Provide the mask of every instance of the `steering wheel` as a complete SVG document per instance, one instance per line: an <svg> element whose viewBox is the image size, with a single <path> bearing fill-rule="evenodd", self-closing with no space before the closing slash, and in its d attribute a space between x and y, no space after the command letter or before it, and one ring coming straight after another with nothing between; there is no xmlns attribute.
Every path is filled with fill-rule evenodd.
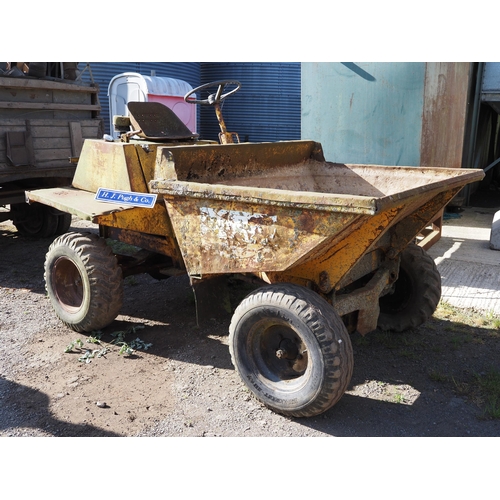
<svg viewBox="0 0 500 500"><path fill-rule="evenodd" d="M219 104L225 99L239 90L241 86L241 82L234 80L221 80L208 83L200 86L187 93L184 97L185 102L192 104L211 105ZM191 95L206 89L212 88L213 87L217 87L217 91L211 94L205 99L190 98ZM225 88L230 85L236 85L235 88L226 93L223 93Z"/></svg>

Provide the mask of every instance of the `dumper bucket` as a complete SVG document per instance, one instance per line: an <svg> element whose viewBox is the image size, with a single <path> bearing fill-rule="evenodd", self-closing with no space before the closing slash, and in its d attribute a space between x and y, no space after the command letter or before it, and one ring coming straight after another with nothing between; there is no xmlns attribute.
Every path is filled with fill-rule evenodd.
<svg viewBox="0 0 500 500"><path fill-rule="evenodd" d="M274 273L274 279L281 280L291 276L314 282L326 292L334 288L365 253L375 246L389 229L394 230L385 246L392 246L400 252L467 183L479 180L485 175L481 170L341 164L301 157L294 163L289 142L256 145L252 154L252 145L208 145L198 152L197 162L190 162L189 167L183 164L185 156L180 150L169 149L169 164L177 173L177 180L155 180L150 183L150 191L162 194L189 273L195 275L231 273ZM208 163L222 165L216 173L205 168L195 169ZM285 163L272 160L282 158L287 153L289 160ZM293 150L305 149L299 141ZM245 164L238 164L244 156L249 160Z"/></svg>

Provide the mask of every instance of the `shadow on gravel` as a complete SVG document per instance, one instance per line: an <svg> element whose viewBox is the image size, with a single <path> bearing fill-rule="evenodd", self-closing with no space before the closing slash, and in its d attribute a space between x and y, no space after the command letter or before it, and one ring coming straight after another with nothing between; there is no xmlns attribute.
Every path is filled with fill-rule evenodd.
<svg viewBox="0 0 500 500"><path fill-rule="evenodd" d="M500 343L497 335L490 330L433 318L415 331L399 334L377 331L362 337L356 333L352 335L354 354L354 373L348 390L338 403L326 413L315 418L297 421L320 432L335 436L386 437L473 437L500 437L500 420L487 418L484 411L485 401L475 388L476 376L499 369Z"/></svg>
<svg viewBox="0 0 500 500"><path fill-rule="evenodd" d="M335 406L324 414L312 419L292 419L296 423L333 436L500 436L500 420L486 420L478 403L456 389L470 382L475 374L486 372L491 368L500 368L500 339L490 330L433 318L417 330L403 334L394 334L377 331L363 337L358 334L352 334L354 354L354 374L348 391ZM203 366L211 365L217 368L233 370L227 343L229 320L209 322L201 328L196 327L194 305L189 284L184 277L158 282L148 277L135 277L137 284L128 286L123 311L130 316L124 321L116 321L105 329L108 342L113 331L126 329L138 322L146 325L138 334L143 341L152 343L151 354ZM164 323L159 325L147 325L153 319Z"/></svg>
<svg viewBox="0 0 500 500"><path fill-rule="evenodd" d="M11 288L25 288L37 293L44 293L43 269L46 251L54 238L36 239L31 239L23 237L12 231L4 230L0 228L0 287Z"/></svg>
<svg viewBox="0 0 500 500"><path fill-rule="evenodd" d="M470 383L474 376L493 368L500 371L500 338L498 332L434 318L412 333L398 335L375 332L364 337L353 335L354 361L354 374L348 391L335 406L324 414L311 419L292 419L293 423L333 436L500 436L500 420L485 420L480 403L458 389ZM229 322L211 322L200 328L196 327L195 309L192 291L186 276L159 281L145 275L127 277L121 317L103 330L105 343L111 341L113 332L128 329L140 324L142 329L130 336L153 344L148 352L161 357L179 360L190 364L232 370L227 340ZM50 413L48 395L0 378L0 427L2 431L17 427L39 428L58 436L111 436L116 435L97 428L54 420ZM44 255L52 240L28 240L0 228L0 287L26 288L36 293L44 293L43 272ZM29 422L21 422L18 415L25 414L31 414Z"/></svg>
<svg viewBox="0 0 500 500"><path fill-rule="evenodd" d="M455 397L445 398L439 404L439 409L423 393L421 401L417 401L411 406L392 403L345 394L339 403L333 408L321 416L298 422L316 431L337 437L498 437L500 433L500 423L496 421L483 421L478 419L475 411L469 407L465 401Z"/></svg>
<svg viewBox="0 0 500 500"><path fill-rule="evenodd" d="M8 223L0 223L0 287L11 288L25 288L37 293L45 293L44 281L43 277L44 271L45 254L55 237L43 238L31 238L22 236L11 226L9 229ZM68 231L91 232L95 231L91 229L83 229L71 226Z"/></svg>
<svg viewBox="0 0 500 500"><path fill-rule="evenodd" d="M9 436L9 429L13 429L12 436L17 436L19 428L23 429L30 428L40 430L51 436L64 437L114 437L119 435L90 425L80 424L74 424L54 419L49 409L49 398L45 393L13 382L0 377L0 430L5 436ZM29 431L25 434L29 436Z"/></svg>
<svg viewBox="0 0 500 500"><path fill-rule="evenodd" d="M147 350L147 354L167 359L182 361L201 366L211 366L215 368L233 370L228 346L220 340L228 336L229 323L215 323L200 330L194 325L177 324L146 326L142 329L127 334L125 339L132 340L138 337L142 341L153 345ZM136 323L115 320L111 325L102 330L101 341L110 344L114 341L116 333L126 331ZM136 354L140 357L144 351L139 350ZM80 338L85 338L85 334L80 334ZM133 359L129 355L128 359Z"/></svg>

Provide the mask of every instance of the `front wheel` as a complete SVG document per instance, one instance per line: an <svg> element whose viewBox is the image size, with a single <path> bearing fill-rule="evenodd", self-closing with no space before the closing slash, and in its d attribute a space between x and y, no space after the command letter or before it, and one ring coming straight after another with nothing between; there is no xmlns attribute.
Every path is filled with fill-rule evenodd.
<svg viewBox="0 0 500 500"><path fill-rule="evenodd" d="M69 327L78 332L90 332L104 327L113 321L118 314L122 304L123 296L123 285L122 272L115 257L110 248L102 238L94 234L67 233L55 239L47 252L45 262L45 281L47 293L58 317Z"/></svg>
<svg viewBox="0 0 500 500"><path fill-rule="evenodd" d="M263 287L249 294L236 309L230 325L229 347L233 364L246 385L261 402L276 412L289 416L308 417L320 414L334 405L346 391L352 375L353 365L353 353L349 335L341 319L330 304L311 290L293 284L276 284Z"/></svg>
<svg viewBox="0 0 500 500"><path fill-rule="evenodd" d="M380 313L378 321L378 327L383 330L389 330L399 333L419 326L429 319L436 309L441 297L441 277L433 260L423 248L415 244L409 244L402 253L398 278L391 293L380 298L379 302L380 308Z"/></svg>

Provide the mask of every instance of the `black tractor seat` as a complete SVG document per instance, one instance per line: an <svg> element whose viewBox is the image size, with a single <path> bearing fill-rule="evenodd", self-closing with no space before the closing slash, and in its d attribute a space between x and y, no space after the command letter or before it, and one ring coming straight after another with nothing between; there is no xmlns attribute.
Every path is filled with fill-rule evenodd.
<svg viewBox="0 0 500 500"><path fill-rule="evenodd" d="M175 113L169 107L157 102L128 102L128 106L130 122L133 130L137 131L136 135L142 138L153 141L166 141L193 140L197 138L198 134L191 132Z"/></svg>

